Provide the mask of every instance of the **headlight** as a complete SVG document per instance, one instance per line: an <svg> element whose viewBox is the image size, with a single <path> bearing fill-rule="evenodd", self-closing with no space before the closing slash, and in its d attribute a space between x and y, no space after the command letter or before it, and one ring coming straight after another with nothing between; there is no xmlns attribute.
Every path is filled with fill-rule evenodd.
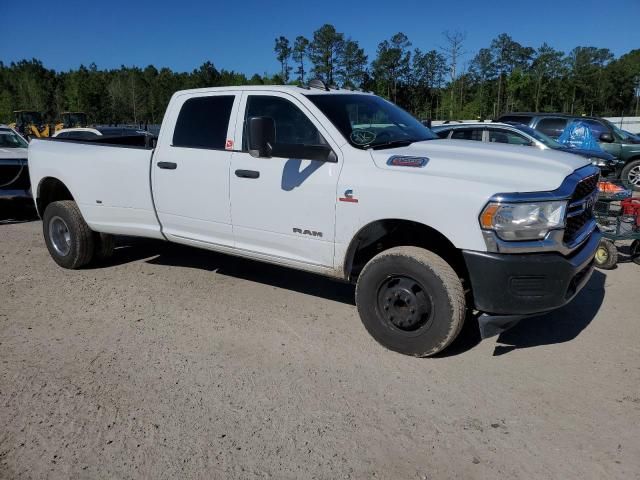
<svg viewBox="0 0 640 480"><path fill-rule="evenodd" d="M610 163L606 160L601 158L591 157L587 159L591 162L592 165L599 167L608 167Z"/></svg>
<svg viewBox="0 0 640 480"><path fill-rule="evenodd" d="M547 234L551 230L564 228L567 201L549 201L551 202L527 203L489 203L484 209L480 217L481 227L486 230L493 230L502 239L508 241L543 239Z"/></svg>

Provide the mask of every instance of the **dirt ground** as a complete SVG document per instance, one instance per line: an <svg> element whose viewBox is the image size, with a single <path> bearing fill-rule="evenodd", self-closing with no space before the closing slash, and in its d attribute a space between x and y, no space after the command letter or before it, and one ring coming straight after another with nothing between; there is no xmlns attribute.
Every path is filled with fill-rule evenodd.
<svg viewBox="0 0 640 480"><path fill-rule="evenodd" d="M80 271L66 271L54 265L43 244L40 221L0 224L0 478L110 478L221 478L328 479L353 478L424 479L577 479L640 478L640 266L628 262L607 273L596 272L587 287L572 304L553 314L527 320L496 338L479 341L476 330L469 327L462 339L438 358L416 359L389 352L376 344L363 329L353 305L353 287L311 275L159 242L123 239L111 263Z"/></svg>

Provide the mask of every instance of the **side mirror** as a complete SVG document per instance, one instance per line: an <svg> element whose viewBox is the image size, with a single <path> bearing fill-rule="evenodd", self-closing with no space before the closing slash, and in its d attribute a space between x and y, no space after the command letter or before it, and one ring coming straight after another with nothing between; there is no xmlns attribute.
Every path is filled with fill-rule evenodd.
<svg viewBox="0 0 640 480"><path fill-rule="evenodd" d="M248 135L248 149L251 156L256 157L264 157L268 158L272 156L272 150L275 140L275 123L272 117L252 117L248 119L247 131Z"/></svg>
<svg viewBox="0 0 640 480"><path fill-rule="evenodd" d="M606 143L610 143L614 142L614 138L613 137L610 133L606 132L605 132L601 134L599 138L599 141Z"/></svg>
<svg viewBox="0 0 640 480"><path fill-rule="evenodd" d="M323 145L291 144L275 144L272 149L272 156L283 158L290 158L310 160L333 163L337 163L338 159L334 151L329 146Z"/></svg>

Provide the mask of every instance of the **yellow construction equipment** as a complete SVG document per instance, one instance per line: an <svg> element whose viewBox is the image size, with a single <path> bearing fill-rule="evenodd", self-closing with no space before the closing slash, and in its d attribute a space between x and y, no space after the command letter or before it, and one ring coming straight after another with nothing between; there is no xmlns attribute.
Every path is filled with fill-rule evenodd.
<svg viewBox="0 0 640 480"><path fill-rule="evenodd" d="M62 112L61 117L61 122L57 123L54 128L55 132L65 128L78 128L85 127L88 125L86 113L82 112Z"/></svg>
<svg viewBox="0 0 640 480"><path fill-rule="evenodd" d="M44 124L40 113L35 111L20 110L18 111L14 111L16 121L9 125L28 139L37 138L49 137L50 133L50 127L48 124Z"/></svg>

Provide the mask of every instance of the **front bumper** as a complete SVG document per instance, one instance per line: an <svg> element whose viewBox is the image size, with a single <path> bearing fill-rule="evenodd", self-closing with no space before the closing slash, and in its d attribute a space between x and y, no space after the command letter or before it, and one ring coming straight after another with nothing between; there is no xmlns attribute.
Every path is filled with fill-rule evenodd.
<svg viewBox="0 0 640 480"><path fill-rule="evenodd" d="M596 229L586 242L569 256L551 252L514 254L480 252L476 251L462 251L469 274L476 309L482 312L499 315L527 315L549 311L563 306L571 301L583 287L590 278L594 268L593 259L601 238L600 232Z"/></svg>

